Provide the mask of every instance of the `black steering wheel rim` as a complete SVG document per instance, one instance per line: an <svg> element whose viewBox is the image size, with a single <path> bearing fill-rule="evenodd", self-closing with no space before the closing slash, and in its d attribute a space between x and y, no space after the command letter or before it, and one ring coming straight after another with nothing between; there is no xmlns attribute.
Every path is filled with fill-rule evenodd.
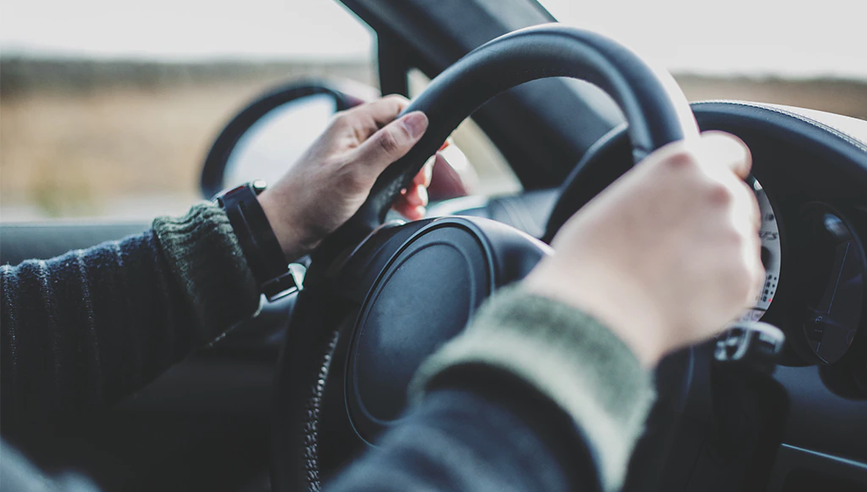
<svg viewBox="0 0 867 492"><path fill-rule="evenodd" d="M307 274L307 288L301 293L292 316L275 383L272 447L272 490L281 492L293 490L318 490L320 477L318 462L318 429L323 389L328 381L328 370L339 335L339 323L365 295L344 286L337 287L331 282L336 278L353 278L337 275L347 260L365 248L354 246L373 235L396 197L456 126L492 97L512 87L538 78L571 77L589 81L606 91L620 106L629 123L628 132L636 162L663 145L699 135L697 126L685 98L669 74L654 70L628 49L601 35L572 27L550 24L516 31L491 41L470 53L440 75L411 103L406 112L419 110L426 113L430 121L426 134L410 152L387 169L377 181L367 200L351 219L327 239L314 255L314 262Z"/></svg>
<svg viewBox="0 0 867 492"><path fill-rule="evenodd" d="M405 156L387 168L378 178L365 202L351 219L327 239L319 250L320 257L333 256L343 245L356 243L381 224L395 199L419 171L428 157L433 154L462 121L495 96L513 87L541 78L566 77L585 80L603 89L619 106L629 124L627 131L632 147L634 162L639 162L650 152L668 143L698 136L698 128L688 103L678 85L667 71L655 69L626 47L602 35L585 30L553 23L518 30L492 40L463 57L435 78L404 112L421 111L428 116L429 126L424 136Z"/></svg>

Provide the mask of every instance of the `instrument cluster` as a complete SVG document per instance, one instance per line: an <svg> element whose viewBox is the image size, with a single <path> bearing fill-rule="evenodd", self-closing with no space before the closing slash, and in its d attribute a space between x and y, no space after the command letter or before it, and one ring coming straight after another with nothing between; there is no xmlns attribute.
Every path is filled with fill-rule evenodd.
<svg viewBox="0 0 867 492"><path fill-rule="evenodd" d="M751 179L762 216L760 235L762 243L762 261L766 270L765 283L752 308L745 313L742 320L765 320L777 325L787 333L794 355L788 362L825 366L832 365L844 359L852 348L865 319L865 280L867 276L867 261L859 232L846 215L827 203L814 201L787 208L784 217L780 217L768 194L759 181ZM860 357L867 369L867 354L854 354L849 358Z"/></svg>

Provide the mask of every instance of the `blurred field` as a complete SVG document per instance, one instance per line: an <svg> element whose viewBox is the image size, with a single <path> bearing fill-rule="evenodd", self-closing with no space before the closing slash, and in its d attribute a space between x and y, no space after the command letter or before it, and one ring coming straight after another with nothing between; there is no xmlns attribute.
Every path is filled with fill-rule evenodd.
<svg viewBox="0 0 867 492"><path fill-rule="evenodd" d="M373 67L365 65L330 64L259 64L229 63L205 65L68 61L43 61L0 59L0 220L7 221L51 217L107 216L114 217L145 218L162 213L179 213L198 198L197 186L201 163L214 137L235 112L264 89L292 78L326 76L352 79L369 84L376 83ZM690 100L732 98L796 105L867 119L867 82L830 80L792 81L778 80L716 79L686 75L677 77Z"/></svg>
<svg viewBox="0 0 867 492"><path fill-rule="evenodd" d="M4 59L0 65L0 220L26 220L39 217L109 216L143 219L157 214L181 212L198 198L198 180L201 164L211 143L226 122L249 100L269 87L290 78L332 76L373 82L373 74L369 67L350 65L264 65L228 64L190 66L166 64L29 61Z"/></svg>

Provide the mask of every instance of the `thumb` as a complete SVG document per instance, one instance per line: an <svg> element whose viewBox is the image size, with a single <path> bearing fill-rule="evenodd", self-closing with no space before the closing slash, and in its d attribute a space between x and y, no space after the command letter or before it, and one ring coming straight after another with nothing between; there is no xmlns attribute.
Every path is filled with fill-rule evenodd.
<svg viewBox="0 0 867 492"><path fill-rule="evenodd" d="M428 117L420 111L414 111L401 117L377 131L358 148L359 161L368 166L370 171L378 175L389 165L404 156L422 136L428 127Z"/></svg>
<svg viewBox="0 0 867 492"><path fill-rule="evenodd" d="M700 151L704 152L708 162L718 163L730 169L738 176L743 179L747 178L750 172L752 163L752 159L749 147L739 138L734 135L719 131L709 131L703 133L699 142L700 146Z"/></svg>

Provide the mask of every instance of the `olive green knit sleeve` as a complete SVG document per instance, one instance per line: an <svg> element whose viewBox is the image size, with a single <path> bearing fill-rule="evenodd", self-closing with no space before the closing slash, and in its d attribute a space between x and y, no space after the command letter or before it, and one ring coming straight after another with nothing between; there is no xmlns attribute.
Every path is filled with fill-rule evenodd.
<svg viewBox="0 0 867 492"><path fill-rule="evenodd" d="M602 483L608 491L620 490L630 457L655 397L651 374L642 367L634 355L620 339L593 318L566 304L546 298L529 294L518 285L501 290L486 302L465 332L447 344L422 365L410 388L410 397L417 402L421 400L425 388L434 378L448 370L452 378L459 377L460 368L470 371L482 364L510 372L532 385L570 415L591 448Z"/></svg>
<svg viewBox="0 0 867 492"><path fill-rule="evenodd" d="M174 277L184 294L195 319L201 340L213 340L233 325L256 312L260 302L260 293L226 214L222 208L210 202L204 202L191 208L185 216L179 218L161 217L154 220L153 229Z"/></svg>

